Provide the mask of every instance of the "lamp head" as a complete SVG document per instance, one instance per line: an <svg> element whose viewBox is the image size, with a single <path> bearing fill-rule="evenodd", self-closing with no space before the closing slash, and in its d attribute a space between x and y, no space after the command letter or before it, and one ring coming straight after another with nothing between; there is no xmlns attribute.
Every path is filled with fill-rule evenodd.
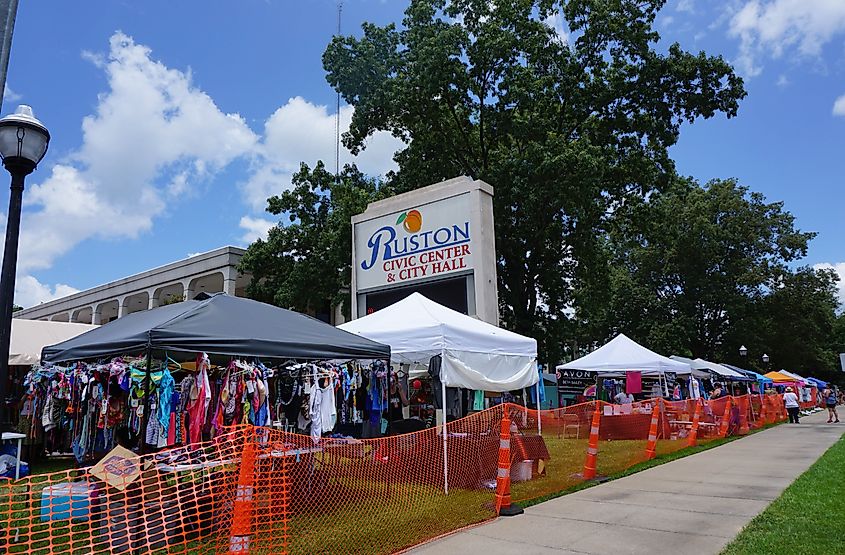
<svg viewBox="0 0 845 555"><path fill-rule="evenodd" d="M33 114L32 107L25 105L20 105L14 114L8 115L0 119L0 156L3 160L4 165L11 171L15 169L31 173L43 158L47 151L50 139L50 135L46 127Z"/></svg>

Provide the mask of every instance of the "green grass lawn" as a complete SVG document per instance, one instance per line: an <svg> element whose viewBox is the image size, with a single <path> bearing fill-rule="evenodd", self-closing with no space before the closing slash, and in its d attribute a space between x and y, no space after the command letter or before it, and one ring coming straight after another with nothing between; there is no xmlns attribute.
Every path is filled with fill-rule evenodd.
<svg viewBox="0 0 845 555"><path fill-rule="evenodd" d="M769 554L810 555L826 553L845 553L845 438L841 438L821 458L792 484L766 510L751 521L734 541L723 551L723 555Z"/></svg>

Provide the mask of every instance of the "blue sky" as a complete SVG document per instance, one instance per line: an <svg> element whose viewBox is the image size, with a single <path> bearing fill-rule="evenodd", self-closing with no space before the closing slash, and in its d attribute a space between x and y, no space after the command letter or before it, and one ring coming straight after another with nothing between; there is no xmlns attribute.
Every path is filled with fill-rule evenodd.
<svg viewBox="0 0 845 555"><path fill-rule="evenodd" d="M84 2L21 2L16 25L3 111L7 113L20 103L29 103L54 136L47 157L27 181L16 302L27 306L227 244L245 245L273 222L263 210L263 199L285 187L300 161L334 160L334 94L324 79L321 56L337 25L335 0L260 0L181 2L95 0ZM669 0L656 22L666 44L676 40L689 50L724 55L745 77L749 95L732 121L720 116L686 127L673 153L681 173L702 179L734 177L773 200L783 200L802 229L818 232L805 263L833 265L845 277L843 158L845 130L845 2L834 0ZM343 32L357 32L364 20L383 24L401 19L405 1L344 0ZM369 173L380 174L394 167L390 155L400 144L380 134L357 161ZM8 188L0 194L0 213L6 214ZM347 126L352 108L341 108L342 123Z"/></svg>

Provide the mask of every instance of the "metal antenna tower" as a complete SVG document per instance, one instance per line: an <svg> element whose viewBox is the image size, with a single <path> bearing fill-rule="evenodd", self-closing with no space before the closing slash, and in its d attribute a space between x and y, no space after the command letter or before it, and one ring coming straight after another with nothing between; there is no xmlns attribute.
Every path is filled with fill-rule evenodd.
<svg viewBox="0 0 845 555"><path fill-rule="evenodd" d="M336 147L335 158L336 180L340 181L340 172L339 168L340 164L340 113L341 95L338 89L336 97L336 113L335 122L336 126L335 147ZM339 0L337 6L337 36L340 36L341 32L341 19L343 4L343 0Z"/></svg>

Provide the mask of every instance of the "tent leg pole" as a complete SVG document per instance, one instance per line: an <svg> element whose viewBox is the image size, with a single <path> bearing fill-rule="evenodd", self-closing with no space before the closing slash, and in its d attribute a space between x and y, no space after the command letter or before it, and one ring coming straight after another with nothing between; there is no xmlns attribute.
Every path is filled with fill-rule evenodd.
<svg viewBox="0 0 845 555"><path fill-rule="evenodd" d="M447 496L448 494L448 466L447 443L447 429L446 425L447 421L446 400L446 387L445 383L441 382L442 398L443 414L442 433L443 449L444 487L444 491Z"/></svg>
<svg viewBox="0 0 845 555"><path fill-rule="evenodd" d="M538 435L542 435L541 411L540 398L540 387L543 386L543 380L541 375L541 380L537 383L536 388L537 393L536 397L537 405L537 421Z"/></svg>
<svg viewBox="0 0 845 555"><path fill-rule="evenodd" d="M444 482L444 491L447 496L448 494L448 462L447 439L447 434L446 385L447 382L445 368L445 349L441 349L441 359L440 374L443 417L442 426L443 456Z"/></svg>
<svg viewBox="0 0 845 555"><path fill-rule="evenodd" d="M152 355L151 348L148 347L146 353L146 361L144 393L144 410L142 416L142 421L140 437L140 454L147 454L146 434L149 420L150 404L151 375Z"/></svg>

